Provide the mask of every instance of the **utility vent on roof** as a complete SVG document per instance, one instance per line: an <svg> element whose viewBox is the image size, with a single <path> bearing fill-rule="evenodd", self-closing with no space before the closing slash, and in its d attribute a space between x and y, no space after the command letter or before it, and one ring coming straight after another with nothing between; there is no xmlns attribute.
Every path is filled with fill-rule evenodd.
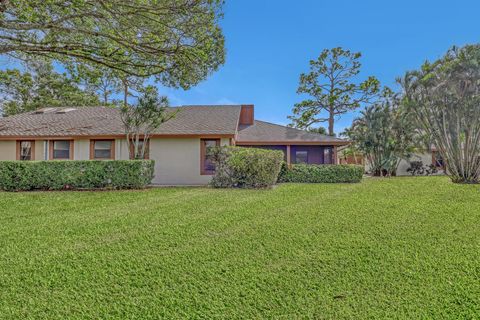
<svg viewBox="0 0 480 320"><path fill-rule="evenodd" d="M60 114L64 114L69 112L77 110L74 108L64 108L59 110L55 113Z"/></svg>
<svg viewBox="0 0 480 320"><path fill-rule="evenodd" d="M56 109L57 108L48 107L46 108L39 109L34 112L37 114L42 114L54 112Z"/></svg>

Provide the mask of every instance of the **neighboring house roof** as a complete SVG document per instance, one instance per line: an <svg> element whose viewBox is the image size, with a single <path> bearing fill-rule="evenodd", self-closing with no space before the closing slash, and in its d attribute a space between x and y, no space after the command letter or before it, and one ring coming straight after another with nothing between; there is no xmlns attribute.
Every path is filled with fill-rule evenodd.
<svg viewBox="0 0 480 320"><path fill-rule="evenodd" d="M0 137L23 136L31 137L96 136L124 135L124 127L120 117L120 109L105 107L81 107L62 113L60 108L55 111L43 113L31 112L16 115L0 119ZM154 134L165 135L232 135L236 133L241 106L184 106L180 107L169 108L168 112L177 112L176 116L162 125Z"/></svg>
<svg viewBox="0 0 480 320"><path fill-rule="evenodd" d="M253 104L250 115L253 125L239 125L241 119L242 105L234 106L187 106L168 108L168 112L177 112L175 117L164 123L160 127L153 135L170 136L221 136L225 136L235 138L237 144L312 144L347 145L347 141L341 139L257 120L253 120ZM16 115L0 119L0 139L31 138L92 137L124 136L124 126L121 120L119 108L105 107L79 107L77 108L45 108L43 112L35 111Z"/></svg>
<svg viewBox="0 0 480 320"><path fill-rule="evenodd" d="M338 138L288 127L262 121L255 120L253 125L245 126L240 126L236 140L238 144L249 144L253 143L274 144L281 144L279 143L288 144L302 143L321 144L336 144L343 145L349 143L346 141Z"/></svg>

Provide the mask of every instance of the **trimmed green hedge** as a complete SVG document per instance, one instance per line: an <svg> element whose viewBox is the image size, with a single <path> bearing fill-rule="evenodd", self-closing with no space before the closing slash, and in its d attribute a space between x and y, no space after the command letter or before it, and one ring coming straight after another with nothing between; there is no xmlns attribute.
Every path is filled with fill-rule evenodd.
<svg viewBox="0 0 480 320"><path fill-rule="evenodd" d="M283 152L274 150L268 150L256 148L228 147L219 147L210 149L209 155L216 165L215 174L211 182L211 186L219 188L265 188L273 186L277 181L284 157Z"/></svg>
<svg viewBox="0 0 480 320"><path fill-rule="evenodd" d="M312 165L300 164L294 165L290 168L288 168L285 163L279 176L279 182L313 183L353 183L360 182L364 173L364 169L362 166L354 165Z"/></svg>
<svg viewBox="0 0 480 320"><path fill-rule="evenodd" d="M89 189L120 189L143 188L150 184L153 178L154 172L154 161L150 160L115 160L97 161L93 160L79 161L0 161L0 190L11 191L48 190Z"/></svg>

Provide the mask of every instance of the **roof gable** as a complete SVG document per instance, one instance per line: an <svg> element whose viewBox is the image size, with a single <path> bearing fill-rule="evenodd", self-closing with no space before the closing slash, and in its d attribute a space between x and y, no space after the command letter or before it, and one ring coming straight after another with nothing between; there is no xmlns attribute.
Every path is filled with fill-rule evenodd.
<svg viewBox="0 0 480 320"><path fill-rule="evenodd" d="M274 144L285 143L299 143L334 144L347 144L348 142L339 138L329 136L280 125L263 121L255 120L253 125L247 126L240 126L236 140L239 144L244 143L254 142L256 143L261 142L266 144L270 143Z"/></svg>

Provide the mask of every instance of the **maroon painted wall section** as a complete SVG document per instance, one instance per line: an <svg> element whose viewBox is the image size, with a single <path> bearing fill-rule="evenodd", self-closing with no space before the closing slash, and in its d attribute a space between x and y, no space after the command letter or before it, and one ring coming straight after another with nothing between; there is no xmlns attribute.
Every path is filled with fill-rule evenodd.
<svg viewBox="0 0 480 320"><path fill-rule="evenodd" d="M258 148L272 150L279 150L283 152L284 154L284 159L286 162L286 153L287 147L284 145L251 145L253 146L245 145L241 145L241 147Z"/></svg>
<svg viewBox="0 0 480 320"><path fill-rule="evenodd" d="M328 146L311 146L291 145L291 161L293 164L297 163L296 154L297 151L307 151L308 157L308 164L332 164L333 148Z"/></svg>
<svg viewBox="0 0 480 320"><path fill-rule="evenodd" d="M303 145L291 145L290 149L290 153L291 163L294 164L296 163L296 151L307 151L308 155L308 164L333 164L333 146L325 146ZM286 155L287 147L284 145L265 145L243 146L241 147L249 147L266 149L273 150L280 150L284 152L286 162Z"/></svg>

